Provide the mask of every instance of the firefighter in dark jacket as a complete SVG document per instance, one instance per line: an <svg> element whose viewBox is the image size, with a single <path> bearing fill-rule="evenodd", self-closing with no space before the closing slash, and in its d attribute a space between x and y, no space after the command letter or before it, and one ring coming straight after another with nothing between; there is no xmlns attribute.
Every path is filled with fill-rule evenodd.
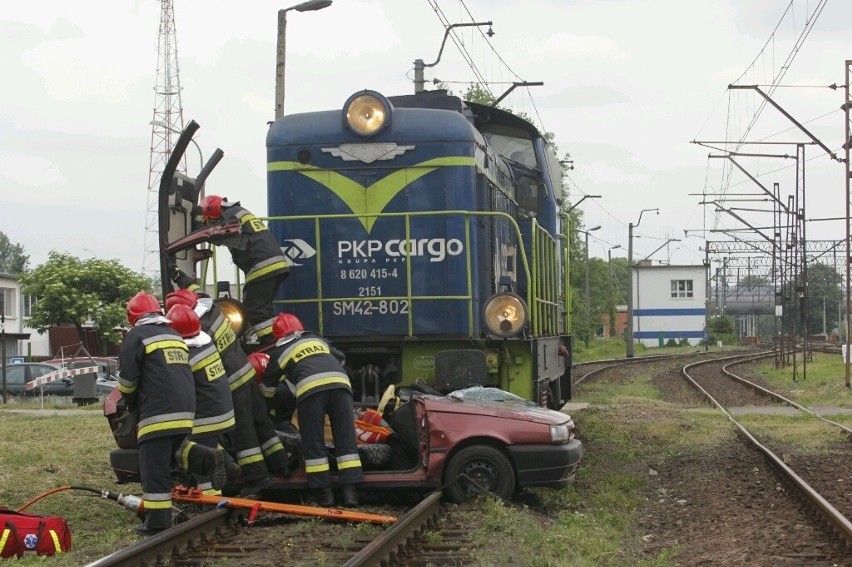
<svg viewBox="0 0 852 567"><path fill-rule="evenodd" d="M135 529L141 534L154 534L172 526L171 475L172 463L181 455L186 455L186 468L191 472L211 478L214 488L221 488L227 481L224 452L199 445L186 438L193 430L196 400L187 345L162 314L158 300L148 293L139 292L127 303L127 319L131 327L124 339L119 356L119 388L128 410L125 418L136 425L139 466L145 514L144 523Z"/></svg>
<svg viewBox="0 0 852 567"><path fill-rule="evenodd" d="M231 436L231 445L240 468L242 481L241 496L246 497L255 496L263 489L271 485L270 472L283 475L288 474L288 458L285 450L266 411L266 405L257 382L255 372L222 310L208 297L203 297L187 289L180 289L166 295L166 306L170 309L177 305L184 305L193 309L200 319L201 327L213 339L227 374L237 426Z"/></svg>
<svg viewBox="0 0 852 567"><path fill-rule="evenodd" d="M183 338L189 349L189 364L193 373L196 400L194 424L189 440L213 449L221 448L222 436L235 429L234 409L225 369L217 349L210 336L202 330L198 315L188 306L178 304L169 309L166 316L172 326ZM196 487L205 494L222 494L219 490L213 488L212 479L196 475Z"/></svg>
<svg viewBox="0 0 852 567"><path fill-rule="evenodd" d="M248 321L251 325L250 331L261 345L274 343L271 326L275 313L273 306L273 300L277 289L289 274L289 265L281 250L280 245L264 223L238 203L228 203L227 199L217 195L206 195L199 204L203 223L207 225L212 224L226 224L238 222L240 226L240 239L226 242L234 263L245 275L242 300L246 308Z"/></svg>
<svg viewBox="0 0 852 567"><path fill-rule="evenodd" d="M297 406L295 396L287 385L286 381L275 384L265 385L262 380L269 363L270 356L266 353L255 352L248 355L249 360L253 366L258 376L258 381L261 385L261 390L263 394L270 419L278 432L289 430Z"/></svg>
<svg viewBox="0 0 852 567"><path fill-rule="evenodd" d="M273 322L273 333L277 341L274 348L269 351L270 361L263 377L265 387L274 387L284 379L296 398L301 442L308 487L315 489L315 505L327 507L334 505L334 495L331 485L329 460L324 437L324 423L326 414L330 420L338 480L342 488L343 505L350 507L358 505L358 486L362 481L362 468L358 452L354 424L353 399L350 381L342 365L342 360L334 355L340 353L321 338L306 331L298 318L288 313L280 313Z"/></svg>

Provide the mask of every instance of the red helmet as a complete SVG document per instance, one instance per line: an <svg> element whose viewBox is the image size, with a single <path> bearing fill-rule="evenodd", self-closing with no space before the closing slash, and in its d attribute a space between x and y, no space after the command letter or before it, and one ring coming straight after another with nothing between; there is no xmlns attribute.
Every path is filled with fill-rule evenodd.
<svg viewBox="0 0 852 567"><path fill-rule="evenodd" d="M199 204L204 221L211 219L220 219L222 212L222 203L227 200L218 195L206 195Z"/></svg>
<svg viewBox="0 0 852 567"><path fill-rule="evenodd" d="M186 289L179 289L166 295L165 303L166 309L170 309L176 305L184 305L191 308L194 308L197 302L198 297L193 291Z"/></svg>
<svg viewBox="0 0 852 567"><path fill-rule="evenodd" d="M254 352L248 355L248 359L255 371L257 376L258 382L260 382L262 376L269 363L270 357L268 354L259 352Z"/></svg>
<svg viewBox="0 0 852 567"><path fill-rule="evenodd" d="M134 326L139 318L143 315L149 313L162 313L161 307L159 301L152 295L146 292L141 291L128 301L126 311L127 315L127 319L130 325Z"/></svg>
<svg viewBox="0 0 852 567"><path fill-rule="evenodd" d="M276 339L280 339L290 335L299 331L303 331L304 327L302 323L295 315L288 313L279 313L274 320L272 326L273 334Z"/></svg>
<svg viewBox="0 0 852 567"><path fill-rule="evenodd" d="M197 336L201 331L201 326L199 318L192 308L181 304L177 304L168 311L166 317L170 320L172 328L176 330L183 338L191 338Z"/></svg>

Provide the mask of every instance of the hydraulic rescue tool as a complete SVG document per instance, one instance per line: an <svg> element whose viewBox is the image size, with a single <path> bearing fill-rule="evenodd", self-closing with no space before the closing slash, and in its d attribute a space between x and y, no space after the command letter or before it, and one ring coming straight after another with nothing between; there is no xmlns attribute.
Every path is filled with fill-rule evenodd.
<svg viewBox="0 0 852 567"><path fill-rule="evenodd" d="M389 524L397 521L396 517L365 513L333 508L324 508L308 506L220 496L216 495L205 495L197 489L178 485L172 489L172 501L237 509L251 510L247 522L252 523L259 512L273 512L301 516L317 517L323 519L356 522L368 522L376 524Z"/></svg>

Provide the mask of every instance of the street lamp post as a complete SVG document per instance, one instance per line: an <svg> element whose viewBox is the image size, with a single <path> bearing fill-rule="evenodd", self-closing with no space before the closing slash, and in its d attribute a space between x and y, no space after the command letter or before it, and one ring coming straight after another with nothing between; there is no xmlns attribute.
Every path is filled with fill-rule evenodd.
<svg viewBox="0 0 852 567"><path fill-rule="evenodd" d="M591 232L601 229L600 224L587 230L581 232L585 233L585 311L587 330L590 330L590 280L589 276L590 272L589 265L589 237Z"/></svg>
<svg viewBox="0 0 852 567"><path fill-rule="evenodd" d="M275 118L276 120L282 117L284 113L285 85L285 58L286 36L286 13L291 10L302 12L319 10L328 7L332 4L332 0L310 0L278 11L277 43L275 97Z"/></svg>
<svg viewBox="0 0 852 567"><path fill-rule="evenodd" d="M610 336L612 337L616 336L615 331L615 313L613 285L613 278L611 262L611 254L612 250L621 248L620 244L609 247L607 251L608 262L609 286L608 309L609 322Z"/></svg>
<svg viewBox="0 0 852 567"><path fill-rule="evenodd" d="M640 224L643 213L648 212L655 211L659 214L659 208L643 209L640 213L637 222L629 224L628 253L628 260L627 264L628 270L628 294L627 317L626 357L631 359L634 355L633 320L633 272L634 268L633 263L633 230Z"/></svg>

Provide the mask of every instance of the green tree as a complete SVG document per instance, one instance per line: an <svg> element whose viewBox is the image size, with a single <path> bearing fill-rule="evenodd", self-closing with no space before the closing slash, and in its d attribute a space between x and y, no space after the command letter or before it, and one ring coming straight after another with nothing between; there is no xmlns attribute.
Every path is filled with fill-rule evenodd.
<svg viewBox="0 0 852 567"><path fill-rule="evenodd" d="M92 258L83 261L69 254L51 251L47 262L30 271L23 273L20 278L22 292L38 298L32 309L28 324L40 332L45 332L52 326L67 323L75 325L82 343L84 339L83 326L90 321L100 337L108 342L119 343L122 335L115 330L126 322L126 302L140 290L150 291L152 287L151 281L144 276L133 272L115 261Z"/></svg>
<svg viewBox="0 0 852 567"><path fill-rule="evenodd" d="M842 299L840 287L841 279L839 274L831 267L815 263L809 266L807 271L808 287L808 296L806 309L809 335L822 332L824 323L826 332L830 333L835 326L839 326L837 320L838 308ZM822 322L825 315L825 323Z"/></svg>
<svg viewBox="0 0 852 567"><path fill-rule="evenodd" d="M714 343L721 340L723 344L735 344L737 341L734 325L733 318L725 316L716 316L709 319L709 340Z"/></svg>
<svg viewBox="0 0 852 567"><path fill-rule="evenodd" d="M0 232L0 273L15 275L22 273L27 269L29 258L21 244L13 244L5 233Z"/></svg>
<svg viewBox="0 0 852 567"><path fill-rule="evenodd" d="M479 104L490 105L494 102L495 97L479 83L471 83L468 88L462 96L463 100L479 103Z"/></svg>

